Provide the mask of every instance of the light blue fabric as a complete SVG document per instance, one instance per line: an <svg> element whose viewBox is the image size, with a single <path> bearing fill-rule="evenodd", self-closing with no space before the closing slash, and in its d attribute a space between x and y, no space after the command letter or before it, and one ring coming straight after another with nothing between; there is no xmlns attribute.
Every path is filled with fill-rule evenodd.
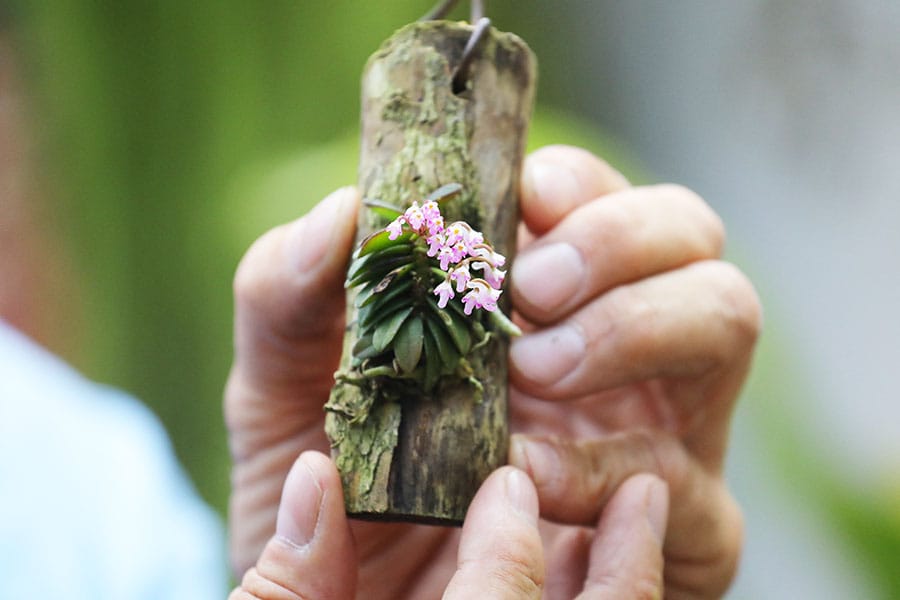
<svg viewBox="0 0 900 600"><path fill-rule="evenodd" d="M227 580L222 526L215 513L200 500L176 460L164 431L150 411L128 395L91 382L0 320L0 598L89 600L140 600L225 598Z"/></svg>

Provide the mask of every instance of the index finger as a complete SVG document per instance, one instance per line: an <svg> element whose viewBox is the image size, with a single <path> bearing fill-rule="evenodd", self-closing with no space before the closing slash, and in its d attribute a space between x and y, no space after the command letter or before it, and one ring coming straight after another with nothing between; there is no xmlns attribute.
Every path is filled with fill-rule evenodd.
<svg viewBox="0 0 900 600"><path fill-rule="evenodd" d="M561 145L553 145L539 149L528 156L524 161L520 201L522 219L532 233L540 235L550 230L576 208L601 196L626 189L631 186L626 178L606 162L583 149Z"/></svg>

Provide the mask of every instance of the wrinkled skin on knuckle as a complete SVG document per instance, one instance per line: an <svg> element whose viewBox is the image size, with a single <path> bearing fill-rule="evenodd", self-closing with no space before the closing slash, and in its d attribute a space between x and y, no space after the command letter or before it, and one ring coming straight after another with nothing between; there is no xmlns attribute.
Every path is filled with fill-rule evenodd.
<svg viewBox="0 0 900 600"><path fill-rule="evenodd" d="M721 480L714 490L705 492L715 497L706 519L692 522L691 530L705 535L702 547L691 543L691 539L683 539L681 548L666 548L665 578L669 595L674 598L720 598L729 588L736 574L743 544L743 513Z"/></svg>
<svg viewBox="0 0 900 600"><path fill-rule="evenodd" d="M662 559L643 569L641 573L637 575L631 572L621 573L611 573L593 582L591 588L578 596L576 600L662 600L664 588L662 570Z"/></svg>
<svg viewBox="0 0 900 600"><path fill-rule="evenodd" d="M241 582L241 586L233 591L228 600L311 600L293 592L283 586L260 574L254 566L246 572L243 577Z"/></svg>
<svg viewBox="0 0 900 600"><path fill-rule="evenodd" d="M723 318L735 341L741 348L753 348L761 332L762 326L762 306L758 295L754 287L745 274L733 264L722 261L710 261L706 267L711 270L713 280L717 282L717 292L721 299L724 311Z"/></svg>
<svg viewBox="0 0 900 600"><path fill-rule="evenodd" d="M644 258L636 243L634 232L635 228L635 217L627 207L617 203L605 203L601 201L591 206L596 213L596 223L592 226L593 248L603 248L605 252L615 249L613 253L621 264L617 266L617 270L626 273L640 272Z"/></svg>
<svg viewBox="0 0 900 600"><path fill-rule="evenodd" d="M711 566L711 575L707 580L709 597L719 597L727 591L735 577L742 552L744 536L744 520L743 513L739 505L730 493L724 490L725 498L723 505L724 521L727 525L722 528L720 532L719 546L722 550L717 561Z"/></svg>
<svg viewBox="0 0 900 600"><path fill-rule="evenodd" d="M522 548L497 556L498 564L496 568L491 571L490 578L494 583L491 587L501 593L500 597L514 599L541 599L544 582L544 575L543 565L537 562Z"/></svg>
<svg viewBox="0 0 900 600"><path fill-rule="evenodd" d="M601 339L595 341L609 343L618 351L620 364L642 364L654 348L659 336L658 319L660 308L630 286L623 286L610 291L604 300L601 318L605 320L606 326Z"/></svg>
<svg viewBox="0 0 900 600"><path fill-rule="evenodd" d="M701 233L701 238L708 246L704 254L711 257L716 257L720 256L724 247L726 236L725 225L718 215L701 196L692 190L680 184L670 183L664 183L655 187L684 210L689 211L695 215L696 226Z"/></svg>

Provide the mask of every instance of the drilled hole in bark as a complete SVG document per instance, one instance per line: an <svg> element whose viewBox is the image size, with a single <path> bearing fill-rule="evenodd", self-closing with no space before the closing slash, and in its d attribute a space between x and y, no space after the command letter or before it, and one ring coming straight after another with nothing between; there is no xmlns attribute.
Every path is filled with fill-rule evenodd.
<svg viewBox="0 0 900 600"><path fill-rule="evenodd" d="M454 95L458 96L462 96L469 90L468 86L469 78L467 77L458 77L453 79L452 84L452 91Z"/></svg>

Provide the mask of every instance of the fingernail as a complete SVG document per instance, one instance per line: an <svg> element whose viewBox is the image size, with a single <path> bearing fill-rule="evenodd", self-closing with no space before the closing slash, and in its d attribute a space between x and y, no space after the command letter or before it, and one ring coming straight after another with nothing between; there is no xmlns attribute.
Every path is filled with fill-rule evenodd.
<svg viewBox="0 0 900 600"><path fill-rule="evenodd" d="M276 535L296 546L304 546L310 543L314 537L323 498L323 491L310 467L305 463L301 456L288 474L277 516L276 527Z"/></svg>
<svg viewBox="0 0 900 600"><path fill-rule="evenodd" d="M546 480L561 472L560 459L554 447L550 444L540 441L526 438L521 435L515 435L511 437L510 456L510 463L530 474L533 480L538 481Z"/></svg>
<svg viewBox="0 0 900 600"><path fill-rule="evenodd" d="M538 511L537 499L533 487L525 474L521 471L517 469L509 469L505 478L505 490L508 504L512 508L530 520L536 520L536 516Z"/></svg>
<svg viewBox="0 0 900 600"><path fill-rule="evenodd" d="M532 194L544 201L561 205L561 208L566 209L572 204L574 198L578 196L579 182L574 172L568 167L563 164L544 161L535 161L528 170L525 184L529 186Z"/></svg>
<svg viewBox="0 0 900 600"><path fill-rule="evenodd" d="M668 488L665 482L656 477L650 477L648 483L646 493L646 505L647 511L646 515L651 529L662 547L667 526L669 502Z"/></svg>
<svg viewBox="0 0 900 600"><path fill-rule="evenodd" d="M579 330L570 323L535 332L513 340L510 350L510 358L519 372L528 380L539 385L550 385L561 379L581 363L585 353L585 341Z"/></svg>
<svg viewBox="0 0 900 600"><path fill-rule="evenodd" d="M510 279L518 294L534 307L547 312L552 312L573 298L584 280L586 267L582 255L575 247L568 243L559 242L538 247L522 254L516 258Z"/></svg>
<svg viewBox="0 0 900 600"><path fill-rule="evenodd" d="M304 217L292 225L290 252L298 270L303 271L312 270L316 264L322 261L331 246L331 242L336 236L337 229L341 227L353 227L356 223L346 223L347 219L352 218L348 214L348 207L356 192L353 187L345 187L334 192L325 198Z"/></svg>

